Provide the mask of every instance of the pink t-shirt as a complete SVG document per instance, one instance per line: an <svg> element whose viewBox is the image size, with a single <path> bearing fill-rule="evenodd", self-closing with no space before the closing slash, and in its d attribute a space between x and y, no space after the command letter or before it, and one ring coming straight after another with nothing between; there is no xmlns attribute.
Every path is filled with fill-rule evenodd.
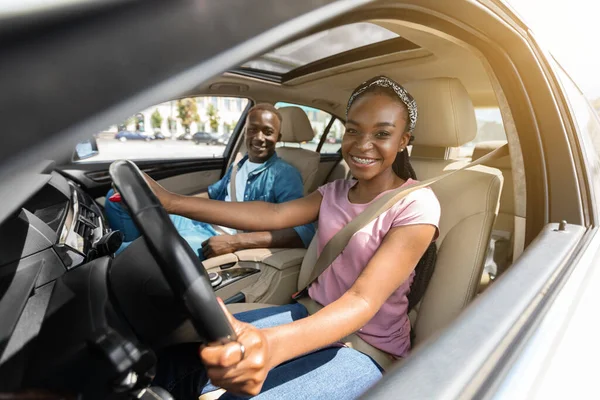
<svg viewBox="0 0 600 400"><path fill-rule="evenodd" d="M440 216L440 205L432 190L425 188L411 193L373 221L354 234L345 249L309 288L309 296L316 301L325 306L340 298L353 284L378 249L388 231L394 227L419 224L429 224L438 227ZM390 354L401 357L406 356L410 348L410 324L407 314L408 302L407 295L414 277L414 271L407 280L398 287L383 305L378 312L357 334L368 343ZM350 180L337 180L318 188L323 197L319 215L319 228L317 234L317 251L319 255L324 246L337 232L365 209L371 203L361 204L353 204L348 199L349 189L357 183ZM408 180L404 185L415 184L415 180Z"/></svg>

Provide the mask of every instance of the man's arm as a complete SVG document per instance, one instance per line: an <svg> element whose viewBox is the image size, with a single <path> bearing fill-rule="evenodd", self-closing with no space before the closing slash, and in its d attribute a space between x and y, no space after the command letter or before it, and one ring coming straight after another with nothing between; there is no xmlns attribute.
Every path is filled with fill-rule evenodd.
<svg viewBox="0 0 600 400"><path fill-rule="evenodd" d="M209 258L243 249L262 248L307 248L315 232L313 223L297 227L271 231L241 233L234 235L221 235L213 237L203 243L202 251L205 258ZM283 203L297 199L302 198L304 189L301 176L297 170L290 166L289 168L282 169L276 178L277 183L275 189L275 203Z"/></svg>
<svg viewBox="0 0 600 400"><path fill-rule="evenodd" d="M305 246L300 237L293 228L284 229L268 232L254 232L242 233L234 235L224 235L214 236L210 238L202 244L202 250L203 254L206 259L217 256L234 252L238 250L257 248L301 248Z"/></svg>

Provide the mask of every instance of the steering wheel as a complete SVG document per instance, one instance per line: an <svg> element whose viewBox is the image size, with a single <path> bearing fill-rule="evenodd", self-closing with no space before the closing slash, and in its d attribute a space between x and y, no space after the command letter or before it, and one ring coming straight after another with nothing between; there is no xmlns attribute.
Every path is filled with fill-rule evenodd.
<svg viewBox="0 0 600 400"><path fill-rule="evenodd" d="M217 300L204 267L186 241L181 237L172 223L169 216L147 183L138 167L131 161L119 160L110 164L109 173L116 189L122 195L122 200L129 209L134 222L146 240L150 252L158 264L176 298L181 299L189 314L193 325L199 335L209 344L218 344L236 340L235 333Z"/></svg>

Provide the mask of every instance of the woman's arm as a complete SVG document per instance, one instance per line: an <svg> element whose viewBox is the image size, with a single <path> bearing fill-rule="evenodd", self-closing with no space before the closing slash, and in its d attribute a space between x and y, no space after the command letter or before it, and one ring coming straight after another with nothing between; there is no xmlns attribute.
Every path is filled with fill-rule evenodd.
<svg viewBox="0 0 600 400"><path fill-rule="evenodd" d="M290 359L328 345L358 330L374 317L384 303L392 294L409 276L431 242L436 228L430 225L411 225L394 228L388 232L380 247L351 288L337 300L310 317L296 321L290 324L266 330L265 334L273 350L272 365L275 366ZM294 347L288 344L294 342Z"/></svg>
<svg viewBox="0 0 600 400"><path fill-rule="evenodd" d="M352 287L341 297L312 316L282 326L261 330L240 322L229 315L232 324L238 333L238 342L242 343L246 350L244 359L240 360L239 343L230 343L224 346L208 347L201 350L201 358L207 366L209 376L214 384L237 393L258 394L269 370L286 361L329 345L360 329L375 315L386 300L409 276L433 238L436 228L431 225L412 225L393 228L389 231L381 245Z"/></svg>
<svg viewBox="0 0 600 400"><path fill-rule="evenodd" d="M225 202L190 196L179 195L166 190L151 178L146 175L146 180L168 213L180 215L195 220L213 224L226 226L236 229L254 231L268 231L289 228L310 223L317 219L322 198L321 194L317 191L305 197L291 201L277 204L257 201L249 202Z"/></svg>

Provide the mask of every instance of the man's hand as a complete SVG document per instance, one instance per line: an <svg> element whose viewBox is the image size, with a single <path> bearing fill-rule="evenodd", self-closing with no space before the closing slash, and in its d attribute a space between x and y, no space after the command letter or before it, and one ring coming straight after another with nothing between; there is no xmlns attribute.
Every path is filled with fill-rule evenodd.
<svg viewBox="0 0 600 400"><path fill-rule="evenodd" d="M240 244L238 240L238 235L218 235L210 238L202 243L202 252L205 259L207 259L221 255L226 254L232 253L240 249Z"/></svg>

